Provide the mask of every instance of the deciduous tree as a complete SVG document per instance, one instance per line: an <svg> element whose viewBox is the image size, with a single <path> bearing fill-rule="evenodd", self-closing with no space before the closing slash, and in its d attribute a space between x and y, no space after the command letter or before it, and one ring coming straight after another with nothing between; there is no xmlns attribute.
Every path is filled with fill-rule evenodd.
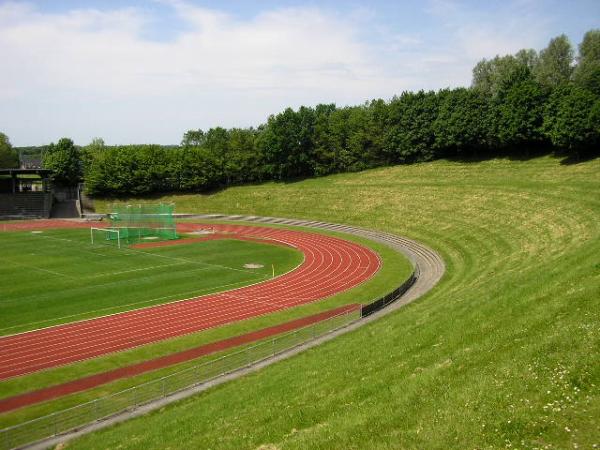
<svg viewBox="0 0 600 450"><path fill-rule="evenodd" d="M72 140L68 138L61 138L56 144L52 143L47 147L43 157L43 164L45 168L54 170L53 180L61 184L68 185L74 185L81 179L82 173L82 165L79 151L75 146Z"/></svg>
<svg viewBox="0 0 600 450"><path fill-rule="evenodd" d="M16 151L13 148L7 135L0 132L0 168L19 168L19 158Z"/></svg>

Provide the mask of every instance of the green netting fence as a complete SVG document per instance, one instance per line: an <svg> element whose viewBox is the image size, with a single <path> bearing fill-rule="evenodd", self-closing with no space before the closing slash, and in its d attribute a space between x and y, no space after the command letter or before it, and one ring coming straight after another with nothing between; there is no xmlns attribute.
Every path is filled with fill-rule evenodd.
<svg viewBox="0 0 600 450"><path fill-rule="evenodd" d="M174 216L174 205L170 204L160 204L156 205L148 204L141 204L139 205L113 205L109 217L112 229L119 230L119 238L123 241L129 243L136 242L145 239L156 239L163 240L178 239ZM107 236L110 239L117 239L117 234Z"/></svg>

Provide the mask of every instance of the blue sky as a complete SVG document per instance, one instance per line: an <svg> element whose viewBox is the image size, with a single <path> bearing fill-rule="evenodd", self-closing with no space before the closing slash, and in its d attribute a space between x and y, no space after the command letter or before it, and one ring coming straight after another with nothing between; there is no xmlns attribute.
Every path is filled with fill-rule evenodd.
<svg viewBox="0 0 600 450"><path fill-rule="evenodd" d="M256 126L285 107L323 103L358 104L372 98L389 98L406 90L431 89L469 85L472 67L478 60L527 48L542 49L551 38L565 32L575 47L587 30L600 27L600 1L557 1L523 0L491 2L439 0L421 1L219 1L167 0L145 1L0 1L0 54L7 63L0 73L0 130L9 136L13 145L41 145L67 135L83 146L97 136L112 144L143 143L178 143L186 129L216 126L237 127Z"/></svg>

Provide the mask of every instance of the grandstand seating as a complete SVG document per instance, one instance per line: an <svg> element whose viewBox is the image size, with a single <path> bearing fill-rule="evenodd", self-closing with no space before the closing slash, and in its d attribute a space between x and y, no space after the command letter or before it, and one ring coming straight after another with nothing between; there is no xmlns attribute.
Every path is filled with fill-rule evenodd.
<svg viewBox="0 0 600 450"><path fill-rule="evenodd" d="M21 192L16 194L6 193L0 193L0 217L5 218L49 218L52 207L53 196L51 192Z"/></svg>

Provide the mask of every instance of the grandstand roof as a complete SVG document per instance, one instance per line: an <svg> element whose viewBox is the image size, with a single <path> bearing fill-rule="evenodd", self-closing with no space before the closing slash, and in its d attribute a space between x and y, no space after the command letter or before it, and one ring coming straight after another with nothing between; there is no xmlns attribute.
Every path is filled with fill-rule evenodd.
<svg viewBox="0 0 600 450"><path fill-rule="evenodd" d="M20 169L8 168L4 169L0 168L0 175L8 175L12 176L25 175L38 175L41 177L46 177L50 175L53 171L49 169Z"/></svg>

